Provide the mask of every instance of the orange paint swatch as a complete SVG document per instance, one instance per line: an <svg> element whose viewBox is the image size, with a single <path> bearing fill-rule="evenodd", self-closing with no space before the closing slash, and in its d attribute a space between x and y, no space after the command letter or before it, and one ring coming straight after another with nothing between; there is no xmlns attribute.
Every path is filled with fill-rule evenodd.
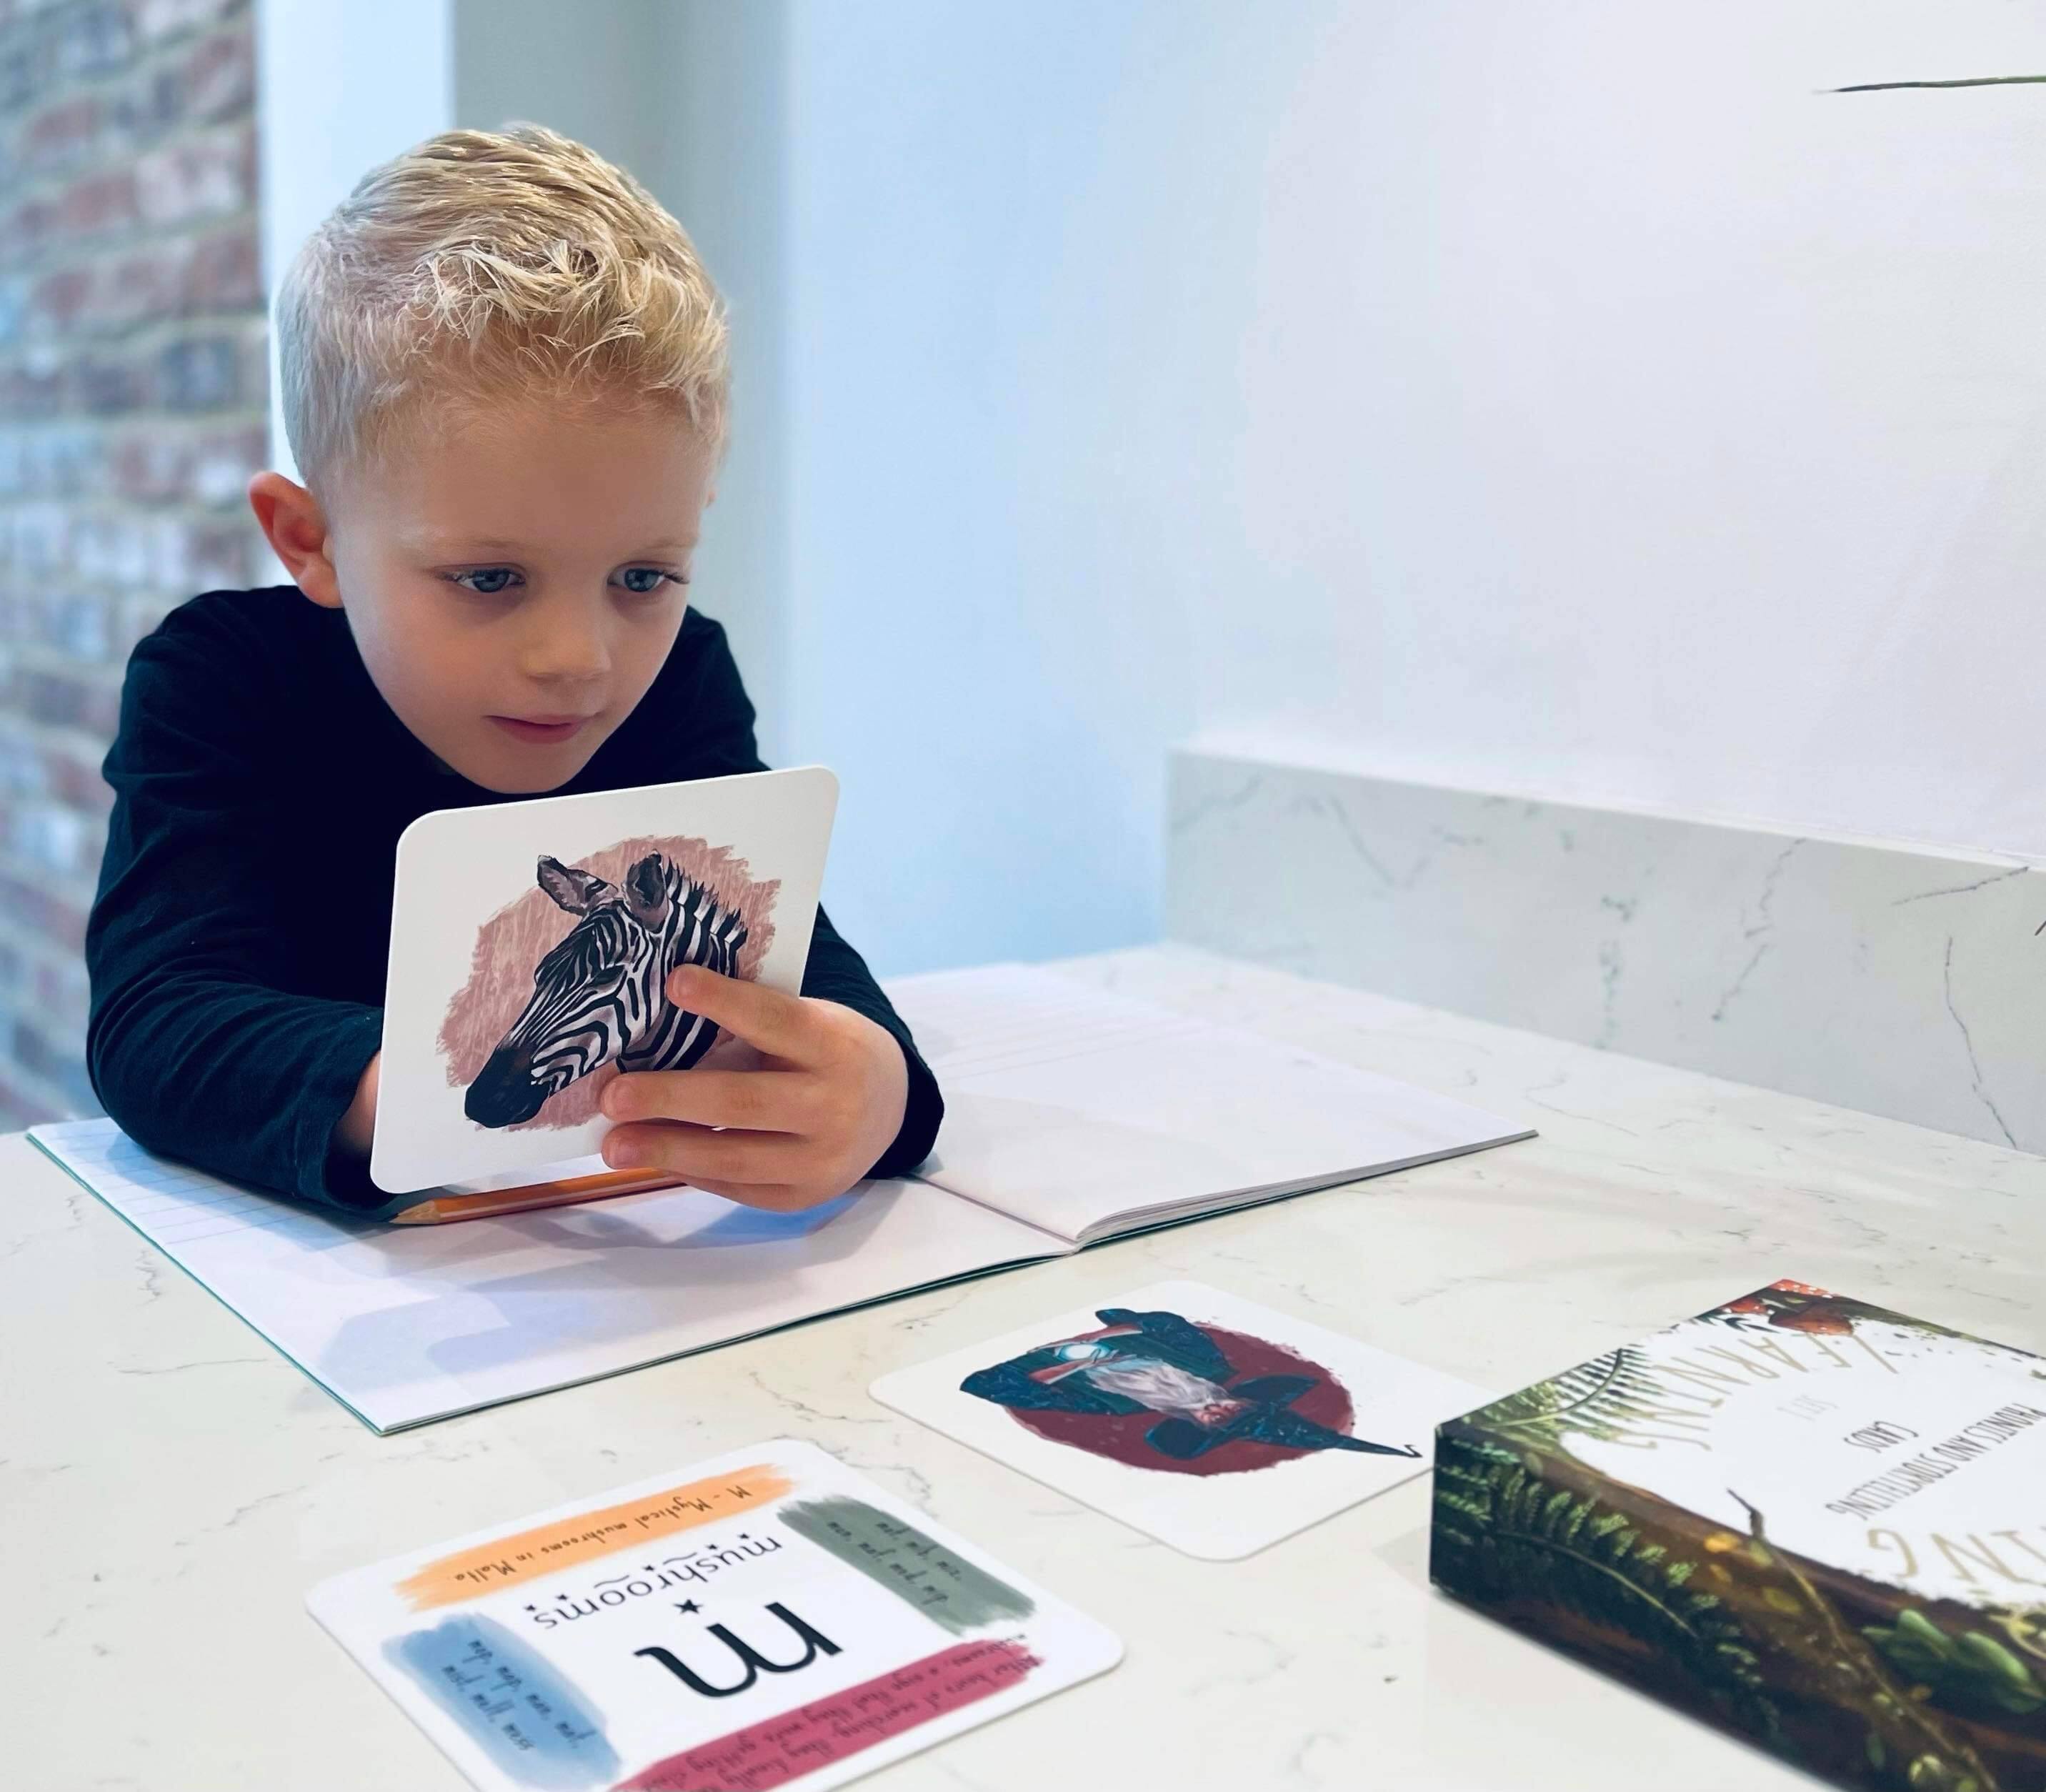
<svg viewBox="0 0 2046 1792"><path fill-rule="evenodd" d="M450 1605L641 1544L757 1509L787 1494L793 1484L768 1466L761 1465L645 1495L617 1505L578 1513L438 1558L415 1570L396 1589L417 1611Z"/></svg>

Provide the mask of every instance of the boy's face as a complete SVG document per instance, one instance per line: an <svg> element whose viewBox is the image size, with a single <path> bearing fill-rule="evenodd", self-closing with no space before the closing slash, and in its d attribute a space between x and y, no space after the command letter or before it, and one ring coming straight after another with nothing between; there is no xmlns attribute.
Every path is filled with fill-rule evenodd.
<svg viewBox="0 0 2046 1792"><path fill-rule="evenodd" d="M441 419L431 439L349 472L326 514L333 589L374 683L399 718L439 759L473 782L500 793L544 793L573 778L647 692L676 639L687 606L687 582L716 455L682 420L527 403Z"/></svg>

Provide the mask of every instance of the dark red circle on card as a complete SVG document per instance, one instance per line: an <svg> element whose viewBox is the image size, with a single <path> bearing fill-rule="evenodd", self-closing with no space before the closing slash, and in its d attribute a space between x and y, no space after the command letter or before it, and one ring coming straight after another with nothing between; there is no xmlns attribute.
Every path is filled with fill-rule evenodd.
<svg viewBox="0 0 2046 1792"><path fill-rule="evenodd" d="M1189 1461L1171 1458L1148 1443L1145 1434L1160 1421L1157 1413L1097 1414L1011 1408L1011 1417L1039 1436L1136 1467L1201 1477L1247 1472L1319 1452L1242 1439L1230 1440ZM1284 1374L1313 1377L1318 1384L1289 1404L1290 1411L1338 1433L1349 1435L1354 1409L1345 1388L1327 1369L1275 1343L1203 1323L1198 1327L1220 1350L1230 1365L1232 1384L1256 1377ZM1102 1337L1110 1327L1074 1334L1075 1342Z"/></svg>

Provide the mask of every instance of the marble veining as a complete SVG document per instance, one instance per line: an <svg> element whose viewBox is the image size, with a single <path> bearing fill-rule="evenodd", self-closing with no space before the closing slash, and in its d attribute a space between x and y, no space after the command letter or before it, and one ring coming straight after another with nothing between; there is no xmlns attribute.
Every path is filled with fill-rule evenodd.
<svg viewBox="0 0 2046 1792"><path fill-rule="evenodd" d="M1183 751L1172 759L1167 932L1175 940L1291 971L2036 1152L2046 1144L2046 872L2035 867L1398 783L1362 775Z"/></svg>

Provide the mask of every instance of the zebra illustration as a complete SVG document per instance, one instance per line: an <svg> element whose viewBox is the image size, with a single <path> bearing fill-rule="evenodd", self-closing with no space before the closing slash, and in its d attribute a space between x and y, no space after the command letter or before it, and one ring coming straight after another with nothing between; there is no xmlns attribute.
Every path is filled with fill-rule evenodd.
<svg viewBox="0 0 2046 1792"><path fill-rule="evenodd" d="M724 975L734 975L747 931L742 920L659 852L636 860L619 885L546 856L539 859L537 883L562 909L580 917L565 938L542 958L535 969L533 996L467 1089L463 1107L471 1121L496 1129L531 1119L550 1096L614 1059L625 1072L687 1068L701 1058L718 1037L715 1023L675 1006L664 994L669 973L682 964L701 964Z"/></svg>

